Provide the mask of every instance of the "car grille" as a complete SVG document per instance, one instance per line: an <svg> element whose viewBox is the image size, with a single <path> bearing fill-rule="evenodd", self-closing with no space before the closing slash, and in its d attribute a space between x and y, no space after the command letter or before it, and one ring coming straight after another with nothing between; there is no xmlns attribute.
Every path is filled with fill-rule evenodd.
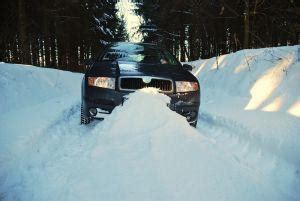
<svg viewBox="0 0 300 201"><path fill-rule="evenodd" d="M145 77L120 77L119 86L120 90L124 90L133 91L144 88L150 87L157 88L162 92L171 92L173 88L172 87L172 81L168 79L162 78L153 77L149 77L143 76ZM146 82L142 81L145 80L146 80Z"/></svg>

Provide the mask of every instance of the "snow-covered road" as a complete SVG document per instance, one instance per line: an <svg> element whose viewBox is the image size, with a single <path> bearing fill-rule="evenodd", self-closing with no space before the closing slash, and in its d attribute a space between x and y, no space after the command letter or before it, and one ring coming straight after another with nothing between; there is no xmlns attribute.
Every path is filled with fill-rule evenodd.
<svg viewBox="0 0 300 201"><path fill-rule="evenodd" d="M201 78L203 99L197 129L190 127L184 118L168 109L166 105L169 98L150 89L144 90L131 94L123 107L119 107L102 122L95 121L86 126L79 124L80 100L80 86L82 75L54 70L18 65L0 64L0 90L2 94L0 101L0 179L0 200L163 200L295 200L300 200L299 144L299 117L282 112L266 112L258 110L245 111L238 106L247 105L248 98L225 93L229 86L220 92L213 88L219 84L214 79L214 84L209 83L207 76L217 76L203 73L205 78ZM297 101L300 93L292 91L293 87L289 84L288 95ZM200 63L194 71L206 69ZM217 79L223 87L222 79ZM279 137L284 138L278 142ZM300 80L298 74L296 80Z"/></svg>

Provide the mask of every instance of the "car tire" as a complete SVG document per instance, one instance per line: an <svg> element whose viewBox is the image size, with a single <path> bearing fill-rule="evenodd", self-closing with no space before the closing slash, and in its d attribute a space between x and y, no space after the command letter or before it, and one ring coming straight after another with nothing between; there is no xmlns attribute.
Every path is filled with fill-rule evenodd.
<svg viewBox="0 0 300 201"><path fill-rule="evenodd" d="M90 117L86 117L84 114L83 109L83 105L81 105L81 113L80 120L80 124L89 124L91 120L91 118Z"/></svg>

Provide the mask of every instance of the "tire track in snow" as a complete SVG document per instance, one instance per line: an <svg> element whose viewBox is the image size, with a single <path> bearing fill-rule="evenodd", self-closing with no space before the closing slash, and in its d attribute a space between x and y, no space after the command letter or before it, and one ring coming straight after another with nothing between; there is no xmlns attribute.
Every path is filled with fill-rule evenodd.
<svg viewBox="0 0 300 201"><path fill-rule="evenodd" d="M300 196L300 178L297 168L278 157L273 154L268 149L264 149L264 146L259 146L262 144L259 139L255 139L254 135L250 129L239 123L219 116L213 116L206 112L201 112L198 121L197 130L202 134L214 141L220 148L224 150L224 153L230 155L244 167L252 171L257 178L267 177L267 178L279 192L287 192L286 189L290 189L289 196L295 197L296 201Z"/></svg>

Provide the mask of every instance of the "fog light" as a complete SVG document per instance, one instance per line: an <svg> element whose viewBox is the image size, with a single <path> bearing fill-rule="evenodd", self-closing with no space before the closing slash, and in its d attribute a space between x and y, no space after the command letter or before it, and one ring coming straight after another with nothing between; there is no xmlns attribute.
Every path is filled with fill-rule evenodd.
<svg viewBox="0 0 300 201"><path fill-rule="evenodd" d="M89 112L92 116L96 116L97 114L97 109L95 108L91 108L90 107Z"/></svg>

